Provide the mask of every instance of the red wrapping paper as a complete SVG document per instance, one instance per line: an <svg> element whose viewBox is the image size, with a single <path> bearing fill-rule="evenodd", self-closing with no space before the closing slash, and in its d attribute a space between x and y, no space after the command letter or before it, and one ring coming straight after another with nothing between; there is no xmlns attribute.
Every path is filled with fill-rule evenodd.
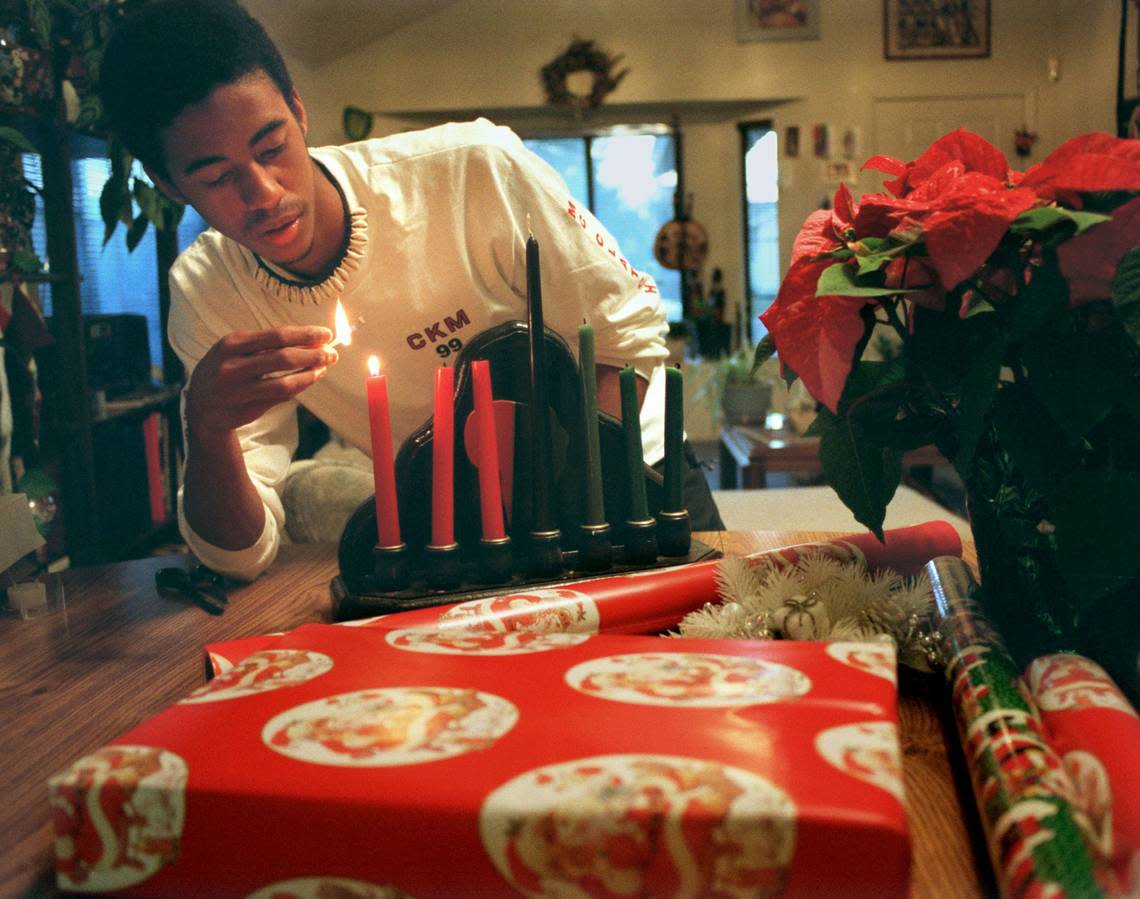
<svg viewBox="0 0 1140 899"><path fill-rule="evenodd" d="M136 895L283 896L632 895L906 895L909 857L898 744L894 649L870 644L717 640L666 641L651 637L553 633L490 650L432 629L389 630L313 625L304 626L57 776L50 783L59 885L63 889Z"/></svg>
<svg viewBox="0 0 1140 899"><path fill-rule="evenodd" d="M1111 867L1118 881L1118 894L1140 896L1140 717L1106 671L1090 659L1074 654L1056 654L1039 657L1026 668L1025 677L1044 726L1049 743L1057 752L1076 789L1076 803L1087 815L1095 843L1093 848Z"/></svg>
<svg viewBox="0 0 1140 899"><path fill-rule="evenodd" d="M349 626L386 628L429 625L501 633L511 631L559 631L654 634L676 626L684 615L717 598L716 574L719 561L709 561L589 580L564 586L535 587L469 602L448 604L345 623ZM756 553L746 557L755 565L787 568L808 551L830 555L843 561L862 559L870 569L889 567L905 575L917 572L933 557L961 554L961 541L954 527L941 520L887 531L882 544L869 531L814 544L803 544ZM260 636L210 644L206 646L209 670L217 674L249 654L273 644L274 638Z"/></svg>

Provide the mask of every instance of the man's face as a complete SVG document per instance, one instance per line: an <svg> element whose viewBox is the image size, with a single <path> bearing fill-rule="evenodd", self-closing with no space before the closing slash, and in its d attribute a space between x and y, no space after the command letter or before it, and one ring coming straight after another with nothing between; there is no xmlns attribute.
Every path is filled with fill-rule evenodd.
<svg viewBox="0 0 1140 899"><path fill-rule="evenodd" d="M169 179L154 179L174 198L191 204L212 227L270 261L302 274L320 269L322 260L314 260L318 226L337 227L336 223L317 221L315 169L305 146L306 114L296 92L288 103L274 82L261 70L215 89L206 99L185 109L161 135Z"/></svg>

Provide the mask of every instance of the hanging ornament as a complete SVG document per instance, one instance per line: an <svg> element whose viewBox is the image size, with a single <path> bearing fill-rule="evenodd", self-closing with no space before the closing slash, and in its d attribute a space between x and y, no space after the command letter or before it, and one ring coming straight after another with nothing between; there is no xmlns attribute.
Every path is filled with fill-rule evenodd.
<svg viewBox="0 0 1140 899"><path fill-rule="evenodd" d="M788 599L772 613L772 621L775 628L787 639L808 640L822 639L830 630L830 623L826 607L822 603L819 591L812 590L805 594L796 594Z"/></svg>

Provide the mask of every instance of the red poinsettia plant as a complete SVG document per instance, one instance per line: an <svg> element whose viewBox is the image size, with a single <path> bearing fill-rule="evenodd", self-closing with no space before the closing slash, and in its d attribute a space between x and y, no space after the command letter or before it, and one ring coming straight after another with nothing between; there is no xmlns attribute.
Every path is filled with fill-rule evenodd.
<svg viewBox="0 0 1140 899"><path fill-rule="evenodd" d="M1035 570L1041 582L1058 573L1076 599L1055 600L1040 616L1054 635L1079 627L1082 614L1126 579L1140 577L1140 546L1135 535L1140 499L1140 142L1094 133L1072 139L1026 172L1012 170L1002 152L975 134L960 130L944 135L911 163L877 155L863 166L886 174L885 191L856 198L842 185L831 208L811 214L796 239L789 269L773 305L760 317L769 332L756 351L760 361L777 352L786 379L799 378L821 407L812 431L820 437L824 474L857 519L881 536L886 506L899 483L904 451L933 443L953 463L966 484L972 522L986 579L985 541L1015 537L1017 563L1028 570L1026 559L1058 559L1056 571Z"/></svg>

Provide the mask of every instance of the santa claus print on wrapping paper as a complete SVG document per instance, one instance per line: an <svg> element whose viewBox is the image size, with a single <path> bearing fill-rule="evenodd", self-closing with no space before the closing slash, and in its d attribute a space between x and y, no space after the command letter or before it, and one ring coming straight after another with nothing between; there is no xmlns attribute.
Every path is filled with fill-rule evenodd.
<svg viewBox="0 0 1140 899"><path fill-rule="evenodd" d="M75 762L67 771L51 779L49 786L54 821L57 882L62 889L86 892L120 890L147 880L164 866L178 860L185 819L185 789L189 772L186 761L172 752L153 746L109 745Z"/></svg>
<svg viewBox="0 0 1140 899"><path fill-rule="evenodd" d="M389 644L400 649L423 652L446 653L478 653L501 655L537 652L577 645L599 631L599 614L595 602L587 595L568 588L549 588L485 598L462 603L444 612L434 623L391 632L387 638Z"/></svg>
<svg viewBox="0 0 1140 899"><path fill-rule="evenodd" d="M220 701L260 694L285 687L297 686L323 674L332 669L334 661L326 655L305 650L284 649L280 650L265 650L252 654L224 671L182 700L181 705Z"/></svg>
<svg viewBox="0 0 1140 899"><path fill-rule="evenodd" d="M710 761L666 755L631 754L595 756L538 768L521 774L494 790L483 803L478 824L483 845L498 870L513 886L529 896L620 896L775 895L784 886L796 846L796 806L782 790L755 773Z"/></svg>
<svg viewBox="0 0 1140 899"><path fill-rule="evenodd" d="M619 655L592 659L572 668L564 675L568 684L582 693L611 701L650 705L698 707L730 707L786 701L805 695L811 688L811 679L795 669L775 662L738 656L702 653L662 652L664 653Z"/></svg>
<svg viewBox="0 0 1140 899"><path fill-rule="evenodd" d="M356 767L379 767L416 764L434 761L488 748L515 726L519 715L516 705L501 697L466 688L427 686L371 689L331 696L289 709L271 718L262 729L262 741L267 747L286 756L314 764Z"/></svg>

